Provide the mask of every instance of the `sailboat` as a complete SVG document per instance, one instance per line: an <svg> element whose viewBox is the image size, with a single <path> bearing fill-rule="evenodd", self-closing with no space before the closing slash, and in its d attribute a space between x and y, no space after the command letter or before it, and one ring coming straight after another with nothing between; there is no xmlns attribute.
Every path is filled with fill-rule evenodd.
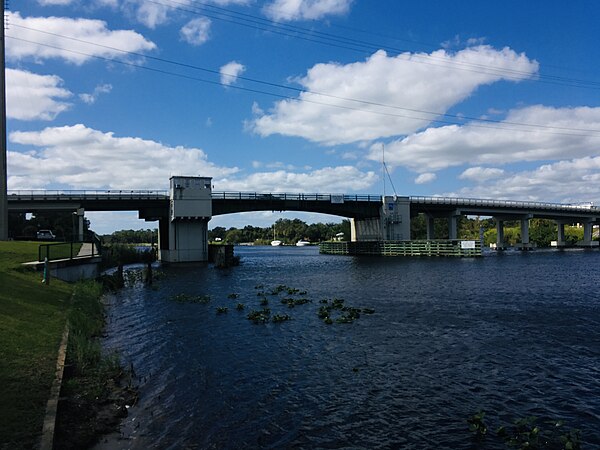
<svg viewBox="0 0 600 450"><path fill-rule="evenodd" d="M282 245L282 241L276 239L275 230L275 225L273 225L273 239L271 242L271 246L280 246Z"/></svg>

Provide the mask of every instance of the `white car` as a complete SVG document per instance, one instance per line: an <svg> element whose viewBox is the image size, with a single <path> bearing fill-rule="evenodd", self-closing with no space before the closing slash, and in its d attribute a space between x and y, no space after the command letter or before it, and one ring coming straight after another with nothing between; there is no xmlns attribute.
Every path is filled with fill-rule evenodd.
<svg viewBox="0 0 600 450"><path fill-rule="evenodd" d="M37 233L37 239L40 240L53 240L56 238L50 230L39 230Z"/></svg>

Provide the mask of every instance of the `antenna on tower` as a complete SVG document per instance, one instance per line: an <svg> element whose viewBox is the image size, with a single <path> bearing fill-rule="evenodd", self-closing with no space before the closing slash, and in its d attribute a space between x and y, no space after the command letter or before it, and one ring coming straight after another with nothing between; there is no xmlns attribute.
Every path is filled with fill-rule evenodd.
<svg viewBox="0 0 600 450"><path fill-rule="evenodd" d="M383 196L385 199L386 193L386 183L385 179L386 175L385 156L385 146L383 142L382 144L382 170L383 190Z"/></svg>
<svg viewBox="0 0 600 450"><path fill-rule="evenodd" d="M397 197L397 193L390 174L385 161L385 147L383 143L382 144L382 165L383 187L383 195L385 199L386 193L386 183L385 181L386 175L389 180L391 186L394 193L394 197Z"/></svg>

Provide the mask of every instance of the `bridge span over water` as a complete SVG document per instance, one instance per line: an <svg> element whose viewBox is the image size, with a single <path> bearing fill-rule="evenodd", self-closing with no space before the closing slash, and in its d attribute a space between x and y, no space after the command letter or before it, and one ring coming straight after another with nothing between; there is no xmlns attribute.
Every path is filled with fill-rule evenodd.
<svg viewBox="0 0 600 450"><path fill-rule="evenodd" d="M393 240L410 240L410 218L422 213L427 217L427 239L434 239L433 222L435 218L445 218L448 223L449 239L457 239L457 219L463 215L490 216L497 220L497 248L504 248L503 223L508 220L521 220L521 247L529 248L529 218L553 219L558 223L557 244L564 245L564 224L583 223L584 231L583 245L592 246L592 227L600 222L600 209L594 206L521 201L417 196L410 197L396 196L284 193L212 192L210 178L194 177L172 177L170 190L62 190L48 191L30 190L8 191L8 212L69 211L77 212L82 223L84 211L137 211L140 219L159 222L160 246L165 260L203 260L207 239L207 224L212 216L253 211L292 211L313 212L341 216L352 220L352 241ZM203 251L197 252L196 246L201 246ZM202 236L198 243L195 234Z"/></svg>

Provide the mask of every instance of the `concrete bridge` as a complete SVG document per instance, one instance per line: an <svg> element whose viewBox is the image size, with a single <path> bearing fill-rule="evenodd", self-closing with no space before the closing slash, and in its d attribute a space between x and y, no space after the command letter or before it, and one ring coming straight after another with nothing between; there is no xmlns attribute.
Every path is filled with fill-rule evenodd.
<svg viewBox="0 0 600 450"><path fill-rule="evenodd" d="M584 228L583 245L592 246L592 226L600 222L600 209L591 205L572 205L551 203L432 197L408 197L363 195L212 192L211 177L171 177L169 191L152 190L66 191L8 191L8 208L10 212L71 211L78 215L82 235L84 211L138 211L140 219L159 222L159 259L170 262L205 261L208 256L208 222L212 216L251 211L298 211L331 214L351 219L353 241L410 240L410 218L423 213L427 219L427 238L433 240L433 225L435 217L447 219L449 239L456 239L458 218L464 215L493 216L497 224L497 248L505 248L503 226L506 220L521 220L521 248L529 248L529 218L553 219L558 223L557 244L565 245L564 224L581 223Z"/></svg>

